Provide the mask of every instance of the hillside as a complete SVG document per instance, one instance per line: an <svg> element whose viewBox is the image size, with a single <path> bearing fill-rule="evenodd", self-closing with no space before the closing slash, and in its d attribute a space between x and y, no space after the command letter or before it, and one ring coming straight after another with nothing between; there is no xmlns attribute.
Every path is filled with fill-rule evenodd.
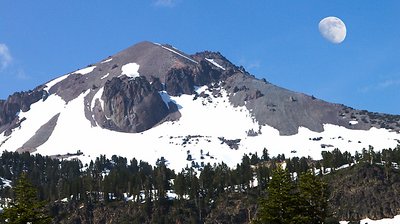
<svg viewBox="0 0 400 224"><path fill-rule="evenodd" d="M169 162L170 167L178 171L194 163L199 165L219 163L223 161L232 167L238 163L244 154L256 153L261 154L264 148L268 149L272 155L285 154L291 157L310 156L319 160L322 151L337 148L354 152L370 146L377 148L396 147L400 138L399 116L374 113L324 101L304 94L291 91L257 78L247 72L243 67L234 65L220 53L205 51L191 55L180 51L172 46L148 42L141 42L99 62L56 78L30 91L15 93L6 99L0 101L0 151L12 151L38 153L64 159L73 155L88 164L92 158L103 154L110 157L115 154L129 158L135 158L154 163L155 158L165 157Z"/></svg>

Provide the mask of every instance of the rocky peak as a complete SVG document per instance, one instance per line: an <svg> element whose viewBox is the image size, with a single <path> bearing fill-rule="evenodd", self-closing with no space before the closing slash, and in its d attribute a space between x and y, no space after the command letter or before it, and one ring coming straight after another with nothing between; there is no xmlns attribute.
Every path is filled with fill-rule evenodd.
<svg viewBox="0 0 400 224"><path fill-rule="evenodd" d="M167 106L156 89L147 81L145 77L129 78L125 76L118 78L114 78L104 84L104 91L101 98L104 102L104 114L107 119L104 127L110 129L125 132L141 132L151 128L163 119L169 114L169 110Z"/></svg>
<svg viewBox="0 0 400 224"><path fill-rule="evenodd" d="M48 94L58 95L67 103L85 94L85 108L85 115L93 126L98 125L108 129L125 132L140 132L151 128L167 119L171 114L175 113L174 119L179 119L178 107L172 103L167 106L159 92L165 90L169 96L179 96L183 94L196 94L195 86L206 86L216 96L221 96L221 88L228 93L230 103L236 106L245 106L257 122L261 125L268 125L278 129L281 135L292 135L298 132L299 127L305 127L313 131L322 132L325 124L334 124L353 129L368 129L372 127L390 128L396 131L400 131L400 125L397 117L384 115L358 112L352 109L346 109L340 105L328 103L303 94L294 92L274 85L265 80L259 80L247 72L243 67L234 65L219 52L206 51L188 55L170 45L147 42L141 42L101 61L90 65L86 68L70 73L50 87L47 94L43 84L32 91L16 93L12 95L6 100L0 101L0 133L15 124L19 124L17 113L21 111L28 111L31 104L46 98ZM124 66L129 64L137 66L138 78L133 78L122 75ZM100 90L104 91L101 96L102 104L96 95ZM94 107L90 107L94 101Z"/></svg>

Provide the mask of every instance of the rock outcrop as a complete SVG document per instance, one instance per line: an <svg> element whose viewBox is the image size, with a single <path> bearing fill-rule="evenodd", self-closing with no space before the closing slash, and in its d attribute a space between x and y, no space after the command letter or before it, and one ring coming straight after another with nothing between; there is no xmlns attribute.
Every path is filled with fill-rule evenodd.
<svg viewBox="0 0 400 224"><path fill-rule="evenodd" d="M151 128L163 119L169 114L169 110L167 106L156 89L143 77L138 77L133 79L124 76L119 78L114 78L106 82L103 94L101 98L104 102L104 114L108 119L104 127L113 130L124 132L131 132L133 133L145 131Z"/></svg>
<svg viewBox="0 0 400 224"><path fill-rule="evenodd" d="M42 99L45 100L47 97L47 93L44 89L44 86L39 86L32 90L24 92L17 92L9 96L7 100L0 100L0 132L1 134L4 130L6 135L11 134L13 128L16 128L23 120L18 118L18 114L20 111L25 112L29 110L31 105L36 102Z"/></svg>
<svg viewBox="0 0 400 224"><path fill-rule="evenodd" d="M186 68L173 68L166 74L165 83L167 93L172 96L178 96L182 94L193 94L194 92L194 83L192 74L193 74L191 70L185 67Z"/></svg>

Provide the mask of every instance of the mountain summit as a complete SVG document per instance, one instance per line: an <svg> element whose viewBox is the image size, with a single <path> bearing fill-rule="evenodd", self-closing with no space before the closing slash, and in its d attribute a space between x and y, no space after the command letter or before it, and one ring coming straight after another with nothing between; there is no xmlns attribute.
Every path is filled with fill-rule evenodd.
<svg viewBox="0 0 400 224"><path fill-rule="evenodd" d="M173 168L179 169L189 165L201 166L207 163L217 163L223 161L233 166L239 161L244 153L261 153L265 147L272 154L284 153L290 156L312 156L318 158L321 151L337 148L354 151L371 146L382 148L396 146L400 138L400 116L373 113L323 101L307 95L291 91L274 85L264 80L260 80L232 63L219 53L207 51L189 55L171 46L148 42L141 42L99 62L57 78L30 91L15 93L4 100L0 100L0 150L37 152L45 155L60 156L77 156L85 162L100 154L134 157L154 163L158 158L164 157Z"/></svg>

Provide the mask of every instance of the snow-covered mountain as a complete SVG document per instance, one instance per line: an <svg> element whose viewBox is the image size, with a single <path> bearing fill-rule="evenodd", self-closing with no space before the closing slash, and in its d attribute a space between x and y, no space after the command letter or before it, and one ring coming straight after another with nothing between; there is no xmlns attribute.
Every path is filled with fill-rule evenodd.
<svg viewBox="0 0 400 224"><path fill-rule="evenodd" d="M179 170L187 165L225 162L231 166L236 165L245 153L261 153L265 147L271 155L284 154L288 156L311 156L316 159L320 157L321 151L337 148L351 152L372 146L378 149L394 147L400 142L400 116L374 113L352 109L343 105L329 103L304 94L293 92L256 78L240 67L234 65L219 53L205 51L192 55L188 55L169 45L146 42L142 42L88 67L66 74L27 92L15 93L6 100L0 100L0 151L26 151L55 156L77 156L85 163L101 154L110 156L115 154L129 158L135 158L154 163L158 158L163 157L170 162L170 167Z"/></svg>

